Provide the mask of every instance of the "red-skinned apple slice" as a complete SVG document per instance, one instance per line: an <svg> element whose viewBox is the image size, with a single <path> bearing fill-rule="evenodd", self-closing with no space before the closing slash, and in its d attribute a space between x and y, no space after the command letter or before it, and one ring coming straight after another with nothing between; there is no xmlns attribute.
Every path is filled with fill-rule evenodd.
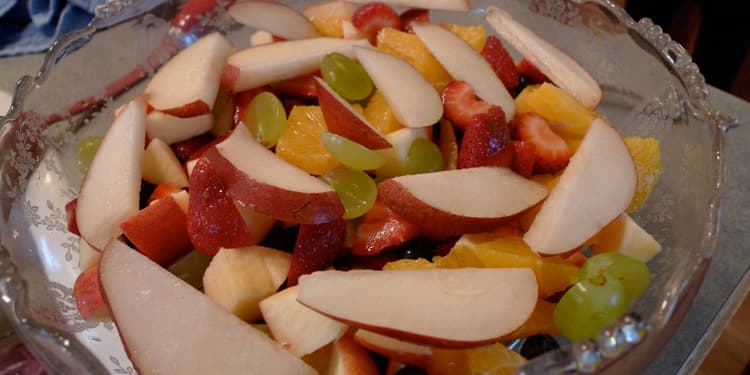
<svg viewBox="0 0 750 375"><path fill-rule="evenodd" d="M452 32L437 24L418 22L413 22L412 27L414 32L440 63L450 74L454 79L464 81L475 90L477 96L486 102L495 105L500 106L508 119L513 119L515 112L515 103L512 97L489 64L480 53L475 50L462 39Z"/></svg>
<svg viewBox="0 0 750 375"><path fill-rule="evenodd" d="M344 99L340 96L323 80L314 76L318 94L318 98L328 131L346 138L370 149L383 149L392 147L390 143L359 113Z"/></svg>
<svg viewBox="0 0 750 375"><path fill-rule="evenodd" d="M432 349L428 346L404 341L362 329L358 329L354 335L354 340L367 349L398 362L423 368L429 368L433 362L433 356Z"/></svg>
<svg viewBox="0 0 750 375"><path fill-rule="evenodd" d="M192 117L211 113L218 92L223 68L232 50L232 46L228 39L218 33L212 33L200 39L168 61L152 78L144 90L149 105L158 111L178 117Z"/></svg>
<svg viewBox="0 0 750 375"><path fill-rule="evenodd" d="M595 108L599 103L602 93L600 87L587 71L569 56L522 24L517 21L505 11L495 7L488 7L486 14L486 20L500 35L556 85L569 93L590 109Z"/></svg>
<svg viewBox="0 0 750 375"><path fill-rule="evenodd" d="M81 186L76 211L76 219L81 237L97 249L103 249L109 241L122 234L119 224L138 211L143 153L144 153L146 104L142 97L138 97L125 106L116 118L103 139L92 161Z"/></svg>
<svg viewBox="0 0 750 375"><path fill-rule="evenodd" d="M353 45L367 45L367 40L348 40L333 38L313 38L309 39L273 43L239 51L230 56L225 67L222 78L222 84L234 92L239 92L271 83L293 78L302 75L312 73L319 69L322 59L329 53L338 52L353 58Z"/></svg>
<svg viewBox="0 0 750 375"><path fill-rule="evenodd" d="M579 147L541 208L523 239L535 251L544 254L560 254L578 246L594 235L624 212L630 203L635 193L637 176L633 159L619 132L602 119L595 119L591 124Z"/></svg>
<svg viewBox="0 0 750 375"><path fill-rule="evenodd" d="M245 126L238 126L228 138L210 149L204 154L211 162L217 174L221 176L227 187L228 194L248 208L260 214L281 220L298 223L313 224L329 222L342 216L344 211L341 201L335 191L327 184L285 161L257 142Z"/></svg>
<svg viewBox="0 0 750 375"><path fill-rule="evenodd" d="M457 11L465 12L470 10L470 0L383 0L383 2L392 6L411 8L419 8L440 10ZM372 2L369 0L351 0L352 3L362 4Z"/></svg>
<svg viewBox="0 0 750 375"><path fill-rule="evenodd" d="M431 84L411 65L404 60L371 48L355 47L355 55L367 72L377 88L383 95L397 120L402 124L408 127L424 127L437 123L443 115L443 105L440 97Z"/></svg>
<svg viewBox="0 0 750 375"><path fill-rule="evenodd" d="M101 260L99 276L106 301L111 311L129 357L140 374L205 374L216 373L301 374L316 374L314 370L259 331L251 327L209 300L205 295L140 254L118 241L112 241L104 252ZM164 345L167 337L173 345Z"/></svg>
<svg viewBox="0 0 750 375"><path fill-rule="evenodd" d="M300 277L298 301L317 311L353 326L419 343L433 344L440 347L469 347L494 342L523 324L534 309L537 298L537 280L532 270L525 268L461 268L457 269L441 269L382 271L363 270L341 271L322 271Z"/></svg>
<svg viewBox="0 0 750 375"><path fill-rule="evenodd" d="M186 118L182 118L174 116L158 111L152 111L146 117L146 123L148 135L152 139L160 139L169 145L179 142L186 141L209 131L213 128L214 119L212 113Z"/></svg>
<svg viewBox="0 0 750 375"><path fill-rule="evenodd" d="M329 366L328 374L333 375L379 375L380 373L373 359L365 349L356 342L351 335L344 335L333 343L332 354Z"/></svg>
<svg viewBox="0 0 750 375"><path fill-rule="evenodd" d="M192 248L187 229L187 216L171 195L153 202L120 224L123 233L136 248L154 262L166 266L189 252Z"/></svg>
<svg viewBox="0 0 750 375"><path fill-rule="evenodd" d="M228 13L235 21L258 30L265 30L272 34L289 40L304 39L318 37L319 35L312 23L302 14L286 5L271 1L266 0L264 1L245 1L236 3L228 8Z"/></svg>
<svg viewBox="0 0 750 375"><path fill-rule="evenodd" d="M489 167L479 167L396 177L382 182L378 184L378 197L395 212L406 220L420 227L422 234L428 237L440 239L469 232L477 232L489 230L506 222L512 217L539 202L547 195L547 189L542 185L516 174L507 168Z"/></svg>

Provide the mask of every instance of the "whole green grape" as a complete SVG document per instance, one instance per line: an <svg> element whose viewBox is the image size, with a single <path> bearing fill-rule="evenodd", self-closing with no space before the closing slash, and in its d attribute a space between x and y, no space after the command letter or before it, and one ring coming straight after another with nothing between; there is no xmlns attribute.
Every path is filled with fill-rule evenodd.
<svg viewBox="0 0 750 375"><path fill-rule="evenodd" d="M586 279L600 273L605 273L617 279L622 284L625 289L626 295L626 303L629 305L640 297L640 296L647 288L650 282L651 275L647 265L643 262L637 259L621 253L611 252L613 253L604 253L588 258L579 272L579 279Z"/></svg>
<svg viewBox="0 0 750 375"><path fill-rule="evenodd" d="M342 97L351 102L363 100L370 96L374 89L374 86L369 76L365 70L359 63L340 53L332 53L323 58L321 65L321 75L328 85Z"/></svg>
<svg viewBox="0 0 750 375"><path fill-rule="evenodd" d="M81 172L86 173L101 143L102 137L98 136L90 136L81 140L76 147L77 163Z"/></svg>
<svg viewBox="0 0 750 375"><path fill-rule="evenodd" d="M336 160L349 167L356 170L373 170L385 165L385 160L380 154L344 137L326 131L322 131L321 140L326 149Z"/></svg>
<svg viewBox="0 0 750 375"><path fill-rule="evenodd" d="M571 340L578 340L586 338L595 338L600 329L606 325L614 323L627 308L625 288L618 280L606 273L602 273L580 281L568 290L560 300L554 311L554 322L562 334Z"/></svg>
<svg viewBox="0 0 750 375"><path fill-rule="evenodd" d="M363 172L343 166L328 170L322 177L337 193L343 204L345 211L343 219L353 219L362 216L370 210L374 204L377 196L377 187L374 181L370 176Z"/></svg>
<svg viewBox="0 0 750 375"><path fill-rule="evenodd" d="M409 149L405 163L405 170L407 174L416 174L434 172L442 170L443 164L442 154L438 146L429 140L422 138L417 138L412 143Z"/></svg>
<svg viewBox="0 0 750 375"><path fill-rule="evenodd" d="M269 148L274 147L278 141L287 121L286 112L282 103L275 95L269 92L262 92L254 97L248 105L244 115L243 121L245 125L251 133L260 143Z"/></svg>

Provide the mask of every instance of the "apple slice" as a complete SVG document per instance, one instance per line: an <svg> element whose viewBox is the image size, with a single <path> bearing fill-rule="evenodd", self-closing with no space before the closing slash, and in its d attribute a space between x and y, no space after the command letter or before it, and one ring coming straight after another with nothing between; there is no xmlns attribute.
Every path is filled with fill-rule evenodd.
<svg viewBox="0 0 750 375"><path fill-rule="evenodd" d="M442 347L469 347L494 342L523 324L534 309L537 298L537 282L533 270L526 268L461 268L457 269L437 269L386 271L361 270L343 271L322 271L300 277L298 301L312 309L353 326L418 343L432 344Z"/></svg>
<svg viewBox="0 0 750 375"><path fill-rule="evenodd" d="M111 239L118 237L122 232L118 225L139 210L139 193L141 185L141 174L145 137L146 102L142 97L138 97L123 107L101 142L82 183L76 209L76 219L81 237L96 249L103 249Z"/></svg>
<svg viewBox="0 0 750 375"><path fill-rule="evenodd" d="M265 238L275 224L276 220L267 216L259 214L245 207L235 200L235 205L240 215L245 222L252 238L252 239L249 245L257 245Z"/></svg>
<svg viewBox="0 0 750 375"><path fill-rule="evenodd" d="M422 234L428 237L440 239L460 234L490 230L508 221L510 217L523 211L542 200L548 194L545 186L517 175L509 169L493 167L478 167L396 177L382 182L378 186L378 197L395 212L406 220L420 227Z"/></svg>
<svg viewBox="0 0 750 375"><path fill-rule="evenodd" d="M605 227L597 234L595 242L592 247L592 254L599 254L607 252L619 252L631 256L644 262L648 262L662 250L661 245L647 232L641 227L627 214L623 213L616 219Z"/></svg>
<svg viewBox="0 0 750 375"><path fill-rule="evenodd" d="M192 117L211 113L219 88L222 70L232 50L232 43L219 33L212 33L195 42L168 61L151 79L144 90L149 105L158 111L178 117Z"/></svg>
<svg viewBox="0 0 750 375"><path fill-rule="evenodd" d="M228 8L229 15L236 21L244 25L260 30L265 30L272 34L289 40L304 39L318 37L319 35L312 23L302 14L286 5L271 1L245 1L236 3Z"/></svg>
<svg viewBox="0 0 750 375"><path fill-rule="evenodd" d="M245 126L238 126L228 138L207 150L204 156L209 159L217 174L221 176L227 187L228 194L245 206L260 214L289 222L312 224L329 222L342 216L344 211L343 206L337 194L328 184L310 175L282 159L256 141Z"/></svg>
<svg viewBox="0 0 750 375"><path fill-rule="evenodd" d="M408 127L424 127L437 123L443 115L443 105L440 97L431 84L411 65L404 60L371 48L355 47L355 55L369 75L376 87L383 95L397 120L402 124Z"/></svg>
<svg viewBox="0 0 750 375"><path fill-rule="evenodd" d="M322 59L329 53L338 52L353 58L353 46L368 44L367 40L348 40L333 38L313 38L307 39L274 43L246 49L235 53L229 57L222 76L222 84L234 92L239 92L271 83L293 78L302 75L312 73L319 69Z"/></svg>
<svg viewBox="0 0 750 375"><path fill-rule="evenodd" d="M180 206L176 203L175 199L170 195L153 202L120 224L121 229L130 242L142 253L158 264L166 266L189 252L192 248L187 228L187 216Z"/></svg>
<svg viewBox="0 0 750 375"><path fill-rule="evenodd" d="M351 335L344 335L334 342L329 368L328 374L333 375L379 375L380 373L373 359L366 350L355 342Z"/></svg>
<svg viewBox="0 0 750 375"><path fill-rule="evenodd" d="M211 113L192 117L182 118L174 116L158 111L151 111L146 118L148 134L151 139L160 139L168 144L172 144L190 139L212 130L214 118Z"/></svg>
<svg viewBox="0 0 750 375"><path fill-rule="evenodd" d="M418 22L412 22L413 31L454 79L464 81L475 90L477 96L486 102L501 107L507 119L513 119L515 112L515 103L512 97L487 61L483 56L457 35L437 24Z"/></svg>
<svg viewBox="0 0 750 375"><path fill-rule="evenodd" d="M94 264L82 272L77 278L73 286L72 295L75 301L79 313L84 320L88 320L97 317L103 317L107 315L107 307L101 292L99 276L99 264Z"/></svg>
<svg viewBox="0 0 750 375"><path fill-rule="evenodd" d="M323 80L314 76L317 91L319 104L325 120L327 130L335 134L339 135L373 150L380 149L390 148L391 144L359 113L344 99L340 96Z"/></svg>
<svg viewBox="0 0 750 375"><path fill-rule="evenodd" d="M605 121L597 118L591 124L579 147L546 200L522 239L536 252L550 255L563 253L580 245L598 232L625 211L635 194L637 178L634 162L619 132Z"/></svg>
<svg viewBox="0 0 750 375"><path fill-rule="evenodd" d="M99 262L101 256L101 252L90 245L85 240L81 238L79 244L79 268L83 270L87 269L95 264Z"/></svg>
<svg viewBox="0 0 750 375"><path fill-rule="evenodd" d="M274 339L293 354L300 357L313 352L332 342L342 335L347 329L346 325L320 314L301 304L297 301L298 287L294 286L285 289L261 301L260 308L264 320L268 326Z"/></svg>
<svg viewBox="0 0 750 375"><path fill-rule="evenodd" d="M140 374L203 374L220 373L235 374L246 373L269 374L316 374L314 370L265 335L221 308L200 292L140 254L118 241L112 241L104 252L101 260L99 276L106 301L111 311L129 357ZM165 345L165 338L169 338L170 345Z"/></svg>
<svg viewBox="0 0 750 375"><path fill-rule="evenodd" d="M426 368L432 367L433 362L433 355L431 347L424 345L404 341L362 329L358 329L354 335L354 340L367 349L400 363Z"/></svg>
<svg viewBox="0 0 750 375"><path fill-rule="evenodd" d="M273 35L267 31L259 30L250 35L250 46L255 47L263 45L270 44L274 42Z"/></svg>
<svg viewBox="0 0 750 375"><path fill-rule="evenodd" d="M598 104L602 95L600 87L587 71L569 56L550 43L540 37L531 30L520 23L504 10L492 6L487 8L485 17L488 23L509 43L540 71L545 75L556 85L569 93L588 108L593 110Z"/></svg>
<svg viewBox="0 0 750 375"><path fill-rule="evenodd" d="M470 0L383 0L383 2L392 6L412 8L417 8L465 12L470 10ZM370 2L369 0L349 0L353 3L362 4Z"/></svg>
<svg viewBox="0 0 750 375"><path fill-rule="evenodd" d="M158 138L151 140L145 150L143 158L142 177L145 180L155 185L162 183L168 183L178 188L186 188L188 185L188 180L184 169L171 148L165 142Z"/></svg>

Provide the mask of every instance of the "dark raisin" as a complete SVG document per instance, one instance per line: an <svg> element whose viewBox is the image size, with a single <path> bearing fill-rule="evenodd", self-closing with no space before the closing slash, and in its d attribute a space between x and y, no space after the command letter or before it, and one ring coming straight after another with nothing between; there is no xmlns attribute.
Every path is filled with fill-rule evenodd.
<svg viewBox="0 0 750 375"><path fill-rule="evenodd" d="M557 342L552 336L544 334L539 334L526 338L520 352L525 358L530 359L559 348L559 344Z"/></svg>

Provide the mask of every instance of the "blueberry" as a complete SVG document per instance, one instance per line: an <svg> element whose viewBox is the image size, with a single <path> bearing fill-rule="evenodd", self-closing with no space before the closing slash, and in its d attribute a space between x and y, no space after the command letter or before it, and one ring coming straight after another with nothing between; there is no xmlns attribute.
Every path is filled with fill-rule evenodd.
<svg viewBox="0 0 750 375"><path fill-rule="evenodd" d="M524 343L520 351L521 355L528 359L531 359L545 353L559 348L559 345L556 340L552 336L544 334L539 334L526 338Z"/></svg>
<svg viewBox="0 0 750 375"><path fill-rule="evenodd" d="M434 248L438 245L433 241L422 238L417 238L401 246L398 250L402 259L413 259L424 258L429 260L432 259Z"/></svg>
<svg viewBox="0 0 750 375"><path fill-rule="evenodd" d="M410 366L406 366L397 371L395 375L428 375L428 372L422 368Z"/></svg>

